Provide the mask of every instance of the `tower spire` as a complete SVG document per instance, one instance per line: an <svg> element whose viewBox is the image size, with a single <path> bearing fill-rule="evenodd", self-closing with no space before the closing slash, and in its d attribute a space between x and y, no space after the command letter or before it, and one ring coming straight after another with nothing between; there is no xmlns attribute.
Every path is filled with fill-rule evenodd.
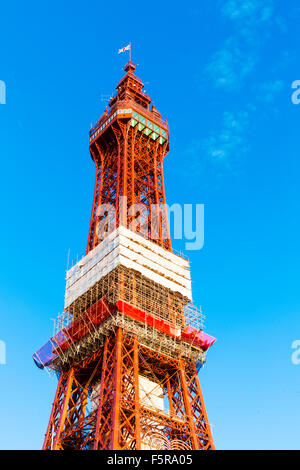
<svg viewBox="0 0 300 470"><path fill-rule="evenodd" d="M134 73L135 69L136 71L136 66L132 61L130 58L129 61L125 64L124 69L127 73Z"/></svg>

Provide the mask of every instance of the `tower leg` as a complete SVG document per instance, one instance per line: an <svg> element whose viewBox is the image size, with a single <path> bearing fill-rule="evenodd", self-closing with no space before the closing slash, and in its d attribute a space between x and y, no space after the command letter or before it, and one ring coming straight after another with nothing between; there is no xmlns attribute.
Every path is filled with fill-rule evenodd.
<svg viewBox="0 0 300 470"><path fill-rule="evenodd" d="M112 432L111 425L112 408L111 403L113 396L113 389L114 383L113 379L114 375L114 366L115 344L115 337L112 335L106 338L104 346L103 360L100 390L98 410L97 414L95 434L94 442L93 446L94 450L102 450L109 449L109 445Z"/></svg>
<svg viewBox="0 0 300 470"><path fill-rule="evenodd" d="M118 328L116 333L107 338L104 347L104 356L101 381L99 402L93 448L99 450L111 449L116 450L129 450L141 448L138 379L138 341L132 337L124 337L121 328Z"/></svg>
<svg viewBox="0 0 300 470"><path fill-rule="evenodd" d="M59 380L58 385L44 442L43 449L51 449L56 450L63 449L90 448L91 442L91 433L90 428L94 429L94 413L90 413L86 417L89 391L90 384L101 369L102 361L102 352L101 350L77 367L61 373Z"/></svg>
<svg viewBox="0 0 300 470"><path fill-rule="evenodd" d="M60 435L65 418L69 401L71 389L73 381L74 373L73 369L66 372L62 372L60 376L55 397L53 404L50 418L43 446L43 449L59 449L59 441Z"/></svg>
<svg viewBox="0 0 300 470"><path fill-rule="evenodd" d="M215 448L211 431L207 415L203 397L201 389L198 375L195 364L191 363L187 363L182 372L187 386L188 398L195 428L195 433L197 437L199 449L204 450L214 450Z"/></svg>
<svg viewBox="0 0 300 470"><path fill-rule="evenodd" d="M116 342L115 349L115 356L114 379L113 401L112 420L112 433L110 445L110 450L119 450L120 446L120 439L119 435L120 431L120 419L121 397L121 391L122 357L122 345L123 339L122 334L122 330L120 327L117 329L115 341Z"/></svg>
<svg viewBox="0 0 300 470"><path fill-rule="evenodd" d="M192 412L192 407L190 401L189 391L186 379L185 369L183 363L182 358L179 361L179 372L182 392L183 400L187 418L188 423L189 423L191 443L194 450L199 450L199 444L198 439L196 434L196 430L193 413Z"/></svg>

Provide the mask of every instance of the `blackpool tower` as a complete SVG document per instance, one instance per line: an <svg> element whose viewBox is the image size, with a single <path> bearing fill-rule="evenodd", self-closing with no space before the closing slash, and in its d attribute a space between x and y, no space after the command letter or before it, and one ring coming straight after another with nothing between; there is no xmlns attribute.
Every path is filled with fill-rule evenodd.
<svg viewBox="0 0 300 470"><path fill-rule="evenodd" d="M125 74L116 87L117 92L109 102L109 107L90 131L90 153L96 167L96 176L86 255L67 271L64 311L57 319L55 335L33 355L36 365L57 372L58 384L44 441L43 449L112 450L160 450L183 449L206 450L215 449L197 374L205 360L206 352L216 339L203 331L202 314L192 303L190 268L188 259L172 251L164 188L163 161L169 150L169 127L143 90L143 83L135 74L135 66L130 59L125 68Z"/></svg>

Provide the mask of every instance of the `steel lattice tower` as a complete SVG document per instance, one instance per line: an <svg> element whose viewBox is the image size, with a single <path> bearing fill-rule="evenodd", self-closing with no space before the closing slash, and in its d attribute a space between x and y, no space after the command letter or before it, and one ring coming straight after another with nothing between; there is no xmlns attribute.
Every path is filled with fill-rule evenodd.
<svg viewBox="0 0 300 470"><path fill-rule="evenodd" d="M97 169L92 211L86 254L75 266L68 270L64 313L58 318L56 334L32 357L40 368L46 367L57 372L59 380L44 443L43 449L130 449L213 449L214 445L199 382L198 371L205 359L205 352L215 339L203 332L201 311L192 306L189 260L172 252L165 200L163 172L163 160L169 149L169 127L154 106L149 110L151 100L143 91L143 82L134 74L135 66L130 60L125 67L126 73L117 86L117 93L109 102L109 108L90 131L90 152Z"/></svg>

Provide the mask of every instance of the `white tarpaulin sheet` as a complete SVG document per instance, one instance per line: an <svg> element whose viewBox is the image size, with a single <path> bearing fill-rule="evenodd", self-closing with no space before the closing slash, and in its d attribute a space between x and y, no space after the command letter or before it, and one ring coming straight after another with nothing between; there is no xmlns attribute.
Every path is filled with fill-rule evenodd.
<svg viewBox="0 0 300 470"><path fill-rule="evenodd" d="M178 292L192 301L191 290L191 283L189 261L161 247L124 227L120 226L109 235L67 272L66 280L65 309L75 300L86 292L97 282L104 276L120 265L136 270L149 279L173 291Z"/></svg>

